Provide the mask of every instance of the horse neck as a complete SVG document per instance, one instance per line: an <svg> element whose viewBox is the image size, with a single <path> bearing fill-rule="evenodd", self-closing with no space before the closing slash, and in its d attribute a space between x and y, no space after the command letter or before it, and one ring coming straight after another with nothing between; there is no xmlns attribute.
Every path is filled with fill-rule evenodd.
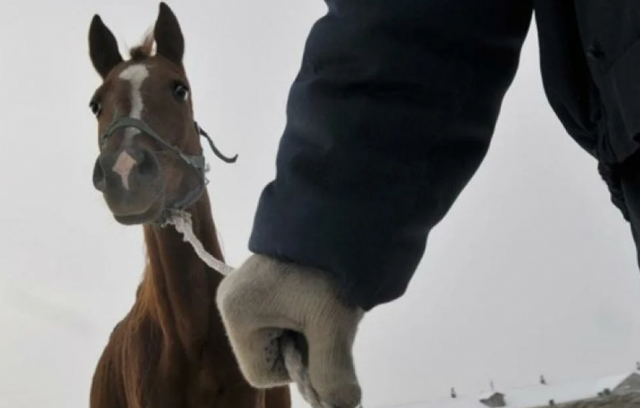
<svg viewBox="0 0 640 408"><path fill-rule="evenodd" d="M165 336L177 337L185 346L210 340L211 335L224 338L224 330L219 318L215 316L218 312L215 303L215 292L223 276L209 268L198 256L189 243L184 241L182 235L174 227L144 226L144 233L148 256L148 262L144 278L140 288L140 297L146 311L160 325ZM205 249L219 260L224 261L215 226L211 213L211 209L208 195L206 190L201 199L188 211L191 215L194 234L202 243Z"/></svg>

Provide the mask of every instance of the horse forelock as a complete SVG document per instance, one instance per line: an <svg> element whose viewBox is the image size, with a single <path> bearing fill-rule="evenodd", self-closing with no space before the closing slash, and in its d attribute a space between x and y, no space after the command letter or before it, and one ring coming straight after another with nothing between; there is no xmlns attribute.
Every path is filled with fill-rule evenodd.
<svg viewBox="0 0 640 408"><path fill-rule="evenodd" d="M143 60L153 56L155 42L155 38L152 30L148 30L140 44L130 47L129 52L130 58L135 61Z"/></svg>

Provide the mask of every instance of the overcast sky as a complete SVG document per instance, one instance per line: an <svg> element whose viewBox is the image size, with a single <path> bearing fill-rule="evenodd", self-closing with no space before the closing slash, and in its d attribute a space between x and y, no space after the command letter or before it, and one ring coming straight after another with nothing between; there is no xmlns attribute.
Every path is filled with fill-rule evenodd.
<svg viewBox="0 0 640 408"><path fill-rule="evenodd" d="M633 370L640 355L640 283L631 236L598 176L595 164L566 134L546 102L541 86L534 26L524 49L519 73L505 100L491 151L479 172L430 239L428 251L405 297L370 313L362 324L355 350L367 407L381 407L446 396L453 385L461 395L487 389L491 379L499 389L535 383L541 373L553 381ZM117 226L91 182L92 165L97 154L95 122L87 103L99 81L88 58L87 33L91 16L98 11L124 47L135 44L156 19L157 1L3 0L0 6L0 126L0 169L2 192L0 219L0 408L63 408L88 406L88 392L95 365L112 328L130 308L142 272L144 252L141 228ZM182 0L169 2L181 22L186 39L186 65L193 89L196 117L225 153L241 155L236 166L224 165L207 151L212 167L209 189L228 261L236 266L248 255L247 243L258 194L273 175L277 143L284 125L286 96L297 71L309 26L326 10L321 0L221 1ZM306 406L296 396L295 407Z"/></svg>

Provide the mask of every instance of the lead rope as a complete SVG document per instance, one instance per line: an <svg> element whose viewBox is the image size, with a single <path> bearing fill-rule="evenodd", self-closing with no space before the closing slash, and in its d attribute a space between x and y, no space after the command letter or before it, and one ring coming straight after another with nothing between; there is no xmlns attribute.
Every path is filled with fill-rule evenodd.
<svg viewBox="0 0 640 408"><path fill-rule="evenodd" d="M303 398L314 408L333 408L320 400L310 381L307 370L303 363L302 357L292 338L284 335L281 341L281 348L284 359L284 363L290 377L297 385L299 391ZM192 222L190 214L184 211L174 211L166 223L174 226L177 231L183 235L183 240L191 244L197 254L206 265L222 274L226 276L233 272L234 268L217 259L206 251L199 239L194 235Z"/></svg>

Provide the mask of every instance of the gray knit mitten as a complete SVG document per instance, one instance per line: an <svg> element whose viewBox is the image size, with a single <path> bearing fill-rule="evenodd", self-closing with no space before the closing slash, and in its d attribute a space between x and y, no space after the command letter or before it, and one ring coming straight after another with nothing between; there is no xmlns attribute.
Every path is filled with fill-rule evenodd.
<svg viewBox="0 0 640 408"><path fill-rule="evenodd" d="M361 401L361 391L355 372L352 349L358 325L363 315L363 310L346 305L341 299L336 287L323 271L282 262L260 255L253 255L241 266L224 279L217 290L217 304L240 368L248 382L256 388L269 388L290 383L291 379L284 364L280 344L280 337L293 331L303 335L307 345L302 350L311 384L323 402L335 408L355 408Z"/></svg>

